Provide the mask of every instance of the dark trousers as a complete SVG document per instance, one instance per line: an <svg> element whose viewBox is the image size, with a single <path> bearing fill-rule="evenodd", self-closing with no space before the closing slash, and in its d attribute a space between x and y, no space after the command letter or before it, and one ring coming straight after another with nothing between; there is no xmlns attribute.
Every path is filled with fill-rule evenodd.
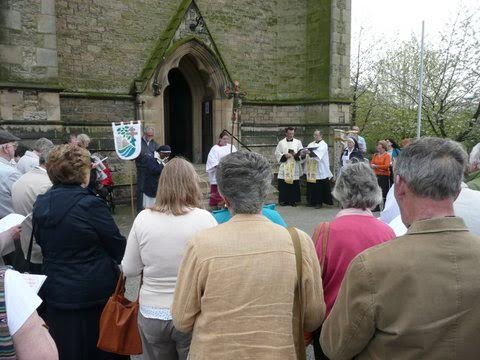
<svg viewBox="0 0 480 360"><path fill-rule="evenodd" d="M49 329L58 349L60 360L127 360L130 356L123 356L102 351L97 348L97 344L99 333L99 320L104 306L99 306L83 309L73 309L69 310L53 308L47 304L42 314L44 320Z"/></svg>
<svg viewBox="0 0 480 360"><path fill-rule="evenodd" d="M386 197L390 187L390 178L389 176L381 175L377 175L377 179L379 187L381 188L383 201L383 206L385 203Z"/></svg>
<svg viewBox="0 0 480 360"><path fill-rule="evenodd" d="M333 201L331 193L330 183L329 179L317 179L315 183L307 183L307 202L313 206L320 205L324 204L333 205Z"/></svg>
<svg viewBox="0 0 480 360"><path fill-rule="evenodd" d="M321 332L321 328L320 328L316 330L315 330L312 335L312 343L314 351L315 360L328 360L328 358L324 353L322 349L319 341Z"/></svg>
<svg viewBox="0 0 480 360"><path fill-rule="evenodd" d="M292 184L288 184L282 179L278 179L279 203L281 204L292 205L297 203L301 201L300 188L299 180L295 180Z"/></svg>
<svg viewBox="0 0 480 360"><path fill-rule="evenodd" d="M143 199L144 189L146 170L145 168L137 166L137 174L136 195L136 201L137 213L143 210Z"/></svg>

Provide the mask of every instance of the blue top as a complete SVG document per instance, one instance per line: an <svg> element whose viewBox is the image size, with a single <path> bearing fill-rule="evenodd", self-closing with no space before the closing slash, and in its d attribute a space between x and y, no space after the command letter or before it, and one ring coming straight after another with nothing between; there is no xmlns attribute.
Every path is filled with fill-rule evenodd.
<svg viewBox="0 0 480 360"><path fill-rule="evenodd" d="M275 223L284 227L287 227L287 225L279 213L275 210L276 204L266 204L262 210L262 214L274 223ZM216 220L218 224L224 223L230 220L232 216L226 207L225 209L212 211L212 214Z"/></svg>

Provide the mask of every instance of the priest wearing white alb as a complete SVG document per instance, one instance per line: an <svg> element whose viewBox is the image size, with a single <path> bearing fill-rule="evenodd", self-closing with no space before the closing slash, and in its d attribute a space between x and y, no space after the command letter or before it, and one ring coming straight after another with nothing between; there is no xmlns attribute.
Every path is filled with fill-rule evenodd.
<svg viewBox="0 0 480 360"><path fill-rule="evenodd" d="M206 166L206 170L208 175L210 186L210 196L209 205L212 207L216 207L222 204L223 200L218 191L216 177L215 175L217 167L219 163L220 159L232 152L236 152L237 150L234 145L229 144L230 137L224 129L220 135L217 144L212 147L208 155Z"/></svg>
<svg viewBox="0 0 480 360"><path fill-rule="evenodd" d="M294 138L294 133L295 129L292 127L287 127L285 130L286 137L279 142L276 148L275 154L276 158L280 165L278 175L279 204L284 206L285 205L295 206L301 200L299 179L302 174L302 163L305 159L306 151L302 150L303 148L301 141Z"/></svg>
<svg viewBox="0 0 480 360"><path fill-rule="evenodd" d="M333 205L333 201L331 193L330 183L330 179L333 175L330 170L328 148L328 144L322 139L322 135L319 130L315 130L313 135L315 140L308 145L309 152L305 165L305 170L307 178L307 201L309 205L319 209L324 204Z"/></svg>

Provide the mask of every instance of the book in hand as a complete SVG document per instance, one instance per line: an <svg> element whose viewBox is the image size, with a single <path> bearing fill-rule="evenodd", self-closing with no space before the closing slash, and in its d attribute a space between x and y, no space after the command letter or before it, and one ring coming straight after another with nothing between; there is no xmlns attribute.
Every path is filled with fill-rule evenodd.
<svg viewBox="0 0 480 360"><path fill-rule="evenodd" d="M23 222L30 214L26 216L20 214L12 213L0 219L0 233L4 232L15 226L20 226Z"/></svg>

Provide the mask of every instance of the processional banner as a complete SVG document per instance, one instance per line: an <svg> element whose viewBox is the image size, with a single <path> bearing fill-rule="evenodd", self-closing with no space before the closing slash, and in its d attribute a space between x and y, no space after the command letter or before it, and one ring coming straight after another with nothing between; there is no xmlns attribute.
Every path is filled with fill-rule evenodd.
<svg viewBox="0 0 480 360"><path fill-rule="evenodd" d="M141 151L141 122L139 121L136 123L131 122L129 123L124 123L122 122L119 124L112 123L113 136L114 140L115 148L116 152L120 159L125 160L132 160L139 156Z"/></svg>

